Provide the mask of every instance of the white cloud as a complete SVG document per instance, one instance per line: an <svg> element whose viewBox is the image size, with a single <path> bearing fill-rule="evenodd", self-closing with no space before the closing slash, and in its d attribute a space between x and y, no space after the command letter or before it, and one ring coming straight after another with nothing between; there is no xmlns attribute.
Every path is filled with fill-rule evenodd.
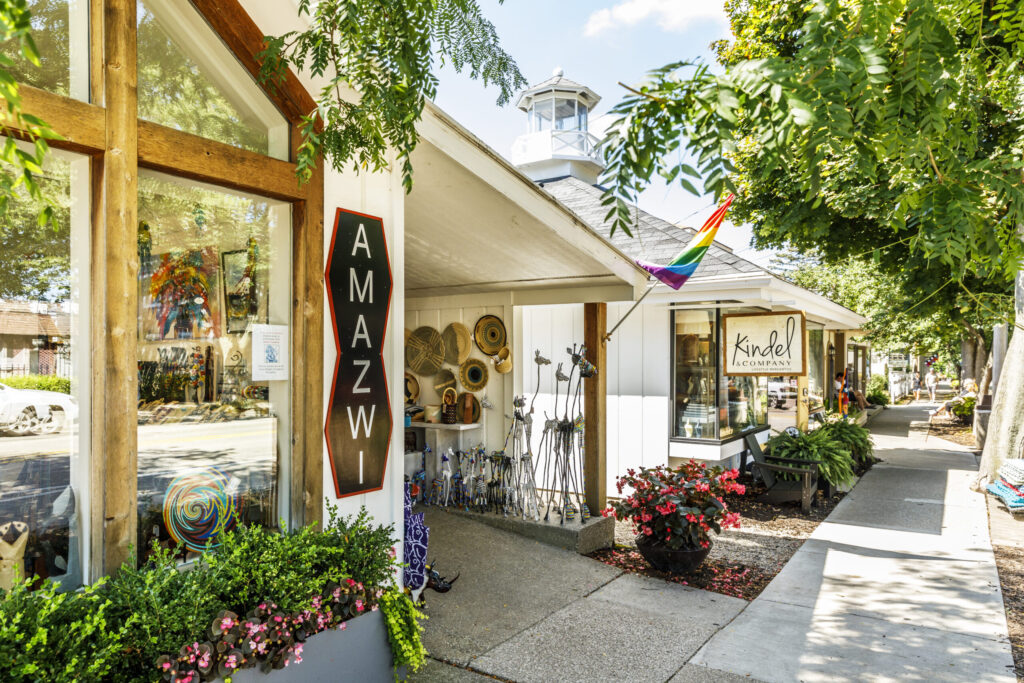
<svg viewBox="0 0 1024 683"><path fill-rule="evenodd" d="M584 28L584 34L590 38L615 29L633 26L645 21L654 20L661 29L668 31L683 31L692 21L703 20L712 20L728 27L728 22L724 9L723 0L624 0L609 8L602 8L591 13Z"/></svg>

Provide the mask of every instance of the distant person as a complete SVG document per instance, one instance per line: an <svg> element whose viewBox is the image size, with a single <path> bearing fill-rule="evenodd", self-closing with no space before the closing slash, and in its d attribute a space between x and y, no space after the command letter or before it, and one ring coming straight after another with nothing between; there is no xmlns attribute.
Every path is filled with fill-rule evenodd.
<svg viewBox="0 0 1024 683"><path fill-rule="evenodd" d="M844 373L841 372L836 374L834 381L834 386L839 406L839 413L845 416L848 412L849 397L845 389L844 382Z"/></svg>
<svg viewBox="0 0 1024 683"><path fill-rule="evenodd" d="M925 384L928 390L931 404L936 402L936 393L938 382L938 377L935 372L934 368L930 368L925 380Z"/></svg>
<svg viewBox="0 0 1024 683"><path fill-rule="evenodd" d="M953 407L961 404L968 398L977 398L978 394L978 384L972 379L967 379L960 394L956 397L943 403L939 408L929 411L930 418L938 416L948 415Z"/></svg>
<svg viewBox="0 0 1024 683"><path fill-rule="evenodd" d="M922 380L921 375L919 371L915 371L913 375L913 382L912 387L914 395L914 400L919 401L922 388Z"/></svg>

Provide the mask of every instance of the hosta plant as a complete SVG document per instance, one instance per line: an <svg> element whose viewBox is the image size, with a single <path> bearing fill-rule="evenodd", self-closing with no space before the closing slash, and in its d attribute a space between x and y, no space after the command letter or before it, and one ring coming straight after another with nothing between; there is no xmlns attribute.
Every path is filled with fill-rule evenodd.
<svg viewBox="0 0 1024 683"><path fill-rule="evenodd" d="M673 550L708 548L710 544L710 532L720 533L723 528L740 528L739 513L729 511L723 496L732 492L743 494L746 488L735 481L738 476L737 469L725 470L719 466L709 468L703 463L691 460L677 468L656 467L652 469L628 470L626 475L618 478L616 486L620 494L629 491L625 498L611 503L603 513L620 521L631 520L639 542L654 545L662 545Z"/></svg>
<svg viewBox="0 0 1024 683"><path fill-rule="evenodd" d="M832 439L849 452L855 461L862 464L866 464L873 461L874 446L868 429L847 418L840 417L830 420L817 431L825 431Z"/></svg>
<svg viewBox="0 0 1024 683"><path fill-rule="evenodd" d="M785 432L780 433L770 438L768 444L770 455L776 457L818 461L819 475L835 487L850 484L854 481L853 462L850 450L834 437L827 427L808 432L798 431L795 435ZM783 473L782 477L795 479L799 475Z"/></svg>

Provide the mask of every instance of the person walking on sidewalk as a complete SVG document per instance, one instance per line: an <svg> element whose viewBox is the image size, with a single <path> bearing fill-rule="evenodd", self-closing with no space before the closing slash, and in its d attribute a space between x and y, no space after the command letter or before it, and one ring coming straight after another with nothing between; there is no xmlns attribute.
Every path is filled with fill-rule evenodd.
<svg viewBox="0 0 1024 683"><path fill-rule="evenodd" d="M936 393L938 382L938 377L935 372L934 368L930 368L928 373L925 379L925 383L929 393L930 403L936 403Z"/></svg>
<svg viewBox="0 0 1024 683"><path fill-rule="evenodd" d="M913 382L912 386L914 395L914 400L919 401L922 388L922 380L920 372L915 370L913 377Z"/></svg>

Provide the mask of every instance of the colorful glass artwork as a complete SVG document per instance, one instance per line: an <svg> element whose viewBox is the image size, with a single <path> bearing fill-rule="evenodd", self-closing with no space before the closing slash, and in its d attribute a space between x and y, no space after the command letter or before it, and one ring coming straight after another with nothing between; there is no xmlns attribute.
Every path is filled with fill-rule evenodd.
<svg viewBox="0 0 1024 683"><path fill-rule="evenodd" d="M235 528L242 503L238 480L216 466L188 471L175 478L166 489L163 505L163 516L166 529L173 540L196 552L219 545L217 538L221 533Z"/></svg>

